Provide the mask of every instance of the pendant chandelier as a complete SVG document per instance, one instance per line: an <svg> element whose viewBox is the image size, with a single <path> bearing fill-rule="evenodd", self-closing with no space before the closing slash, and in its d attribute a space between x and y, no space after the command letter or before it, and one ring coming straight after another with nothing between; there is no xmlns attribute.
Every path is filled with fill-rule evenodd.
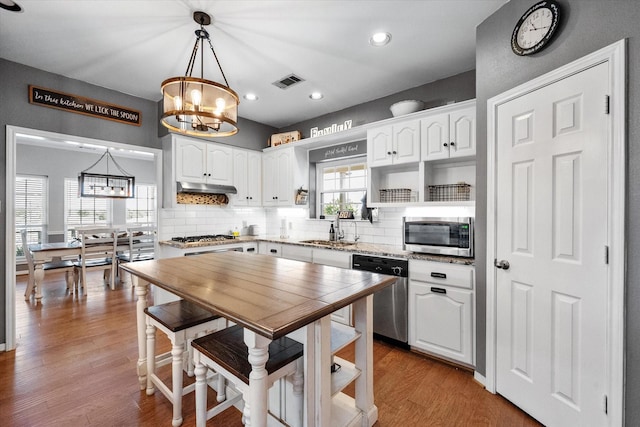
<svg viewBox="0 0 640 427"><path fill-rule="evenodd" d="M78 188L80 197L113 198L131 198L135 197L134 193L135 183L135 178L127 173L115 160L107 148L105 153L92 165L88 168L82 171L78 176ZM106 173L89 173L88 171L98 165L104 159L106 159ZM122 175L117 175L109 174L109 159L111 160Z"/></svg>
<svg viewBox="0 0 640 427"><path fill-rule="evenodd" d="M230 136L238 133L237 122L237 110L239 102L239 98L235 91L228 87L228 83L213 47L208 33L203 27L211 23L211 18L207 13L197 11L193 16L195 22L200 25L200 29L195 31L196 41L187 68L185 76L173 77L162 82L161 88L163 95L163 114L161 120L162 124L172 131L200 137L215 137ZM222 75L225 85L204 79L204 43L206 39ZM193 69L200 48L200 78L192 77Z"/></svg>

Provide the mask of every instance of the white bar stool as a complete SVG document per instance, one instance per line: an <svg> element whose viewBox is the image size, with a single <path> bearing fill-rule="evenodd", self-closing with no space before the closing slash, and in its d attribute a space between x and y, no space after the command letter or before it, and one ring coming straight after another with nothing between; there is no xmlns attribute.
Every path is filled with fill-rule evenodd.
<svg viewBox="0 0 640 427"><path fill-rule="evenodd" d="M249 375L252 369L248 359L248 349L244 342L244 332L242 326L236 325L196 339L192 341L196 380L195 384L196 402L196 427L204 427L206 422L240 400L244 394L249 392ZM288 420L293 427L302 425L303 385L303 344L285 336L270 343L269 348L269 358L265 365L268 375L267 380L269 388L281 378L287 377L293 384L293 390L296 419ZM231 382L238 394L207 410L207 374L209 368ZM248 404L244 401L243 416L243 423L250 425L250 409Z"/></svg>
<svg viewBox="0 0 640 427"><path fill-rule="evenodd" d="M147 326L146 331L147 341L147 382L146 395L153 395L156 386L173 405L173 416L172 425L176 427L182 425L182 397L195 389L195 383L183 388L183 372L186 362L188 375L193 377L193 364L191 340L208 333L220 330L226 327L227 323L225 319L184 300L180 300L145 308ZM157 328L166 334L172 345L172 351L155 356L155 334ZM156 375L156 368L172 362L172 387L170 388ZM219 375L218 380L223 384L224 379ZM185 355L189 355L185 361Z"/></svg>

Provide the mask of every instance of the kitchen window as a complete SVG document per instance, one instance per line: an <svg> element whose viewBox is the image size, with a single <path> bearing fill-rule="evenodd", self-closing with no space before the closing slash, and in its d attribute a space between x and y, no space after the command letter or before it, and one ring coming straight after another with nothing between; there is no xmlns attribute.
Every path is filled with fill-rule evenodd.
<svg viewBox="0 0 640 427"><path fill-rule="evenodd" d="M135 197L130 199L126 199L126 220L127 224L156 224L156 214L157 190L155 185L146 185L142 184L135 186Z"/></svg>
<svg viewBox="0 0 640 427"><path fill-rule="evenodd" d="M29 244L46 243L46 235L48 218L47 213L47 200L48 178L45 176L17 175L15 186L15 236L16 256L19 260L24 258L20 233L22 229L27 229L27 241Z"/></svg>
<svg viewBox="0 0 640 427"><path fill-rule="evenodd" d="M336 215L338 211L352 211L356 219L361 218L361 211L363 199L366 193L367 173L367 166L361 157L360 159L354 159L340 160L324 163L318 163L316 168L317 180L317 197L318 215L323 215L326 217L331 217Z"/></svg>

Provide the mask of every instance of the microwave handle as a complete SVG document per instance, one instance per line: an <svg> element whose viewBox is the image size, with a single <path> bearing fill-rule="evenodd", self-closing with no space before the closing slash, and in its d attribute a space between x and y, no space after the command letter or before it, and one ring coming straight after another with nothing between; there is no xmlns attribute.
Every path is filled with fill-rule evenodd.
<svg viewBox="0 0 640 427"><path fill-rule="evenodd" d="M435 272L431 272L431 277L435 278L446 279L446 274L442 273Z"/></svg>

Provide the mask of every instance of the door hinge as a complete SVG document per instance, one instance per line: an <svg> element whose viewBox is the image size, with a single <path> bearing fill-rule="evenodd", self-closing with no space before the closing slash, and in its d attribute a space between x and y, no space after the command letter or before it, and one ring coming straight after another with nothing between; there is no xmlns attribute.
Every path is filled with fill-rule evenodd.
<svg viewBox="0 0 640 427"><path fill-rule="evenodd" d="M604 259L605 264L609 264L609 246L606 246L605 244Z"/></svg>
<svg viewBox="0 0 640 427"><path fill-rule="evenodd" d="M603 405L604 413L607 414L608 414L608 396L606 395L604 395L603 401Z"/></svg>
<svg viewBox="0 0 640 427"><path fill-rule="evenodd" d="M605 95L605 114L610 114L610 97L609 95Z"/></svg>

